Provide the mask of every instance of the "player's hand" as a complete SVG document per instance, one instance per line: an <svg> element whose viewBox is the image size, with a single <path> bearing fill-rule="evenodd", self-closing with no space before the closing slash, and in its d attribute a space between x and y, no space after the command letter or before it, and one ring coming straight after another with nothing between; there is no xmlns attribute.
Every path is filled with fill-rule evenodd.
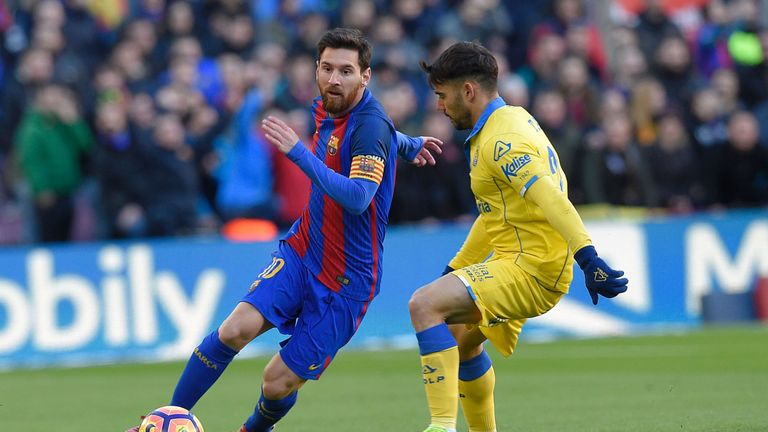
<svg viewBox="0 0 768 432"><path fill-rule="evenodd" d="M411 162L418 167L421 167L427 165L435 165L436 161L433 153L438 154L442 154L442 150L443 142L437 138L426 136L421 136L423 144L421 149L417 156Z"/></svg>
<svg viewBox="0 0 768 432"><path fill-rule="evenodd" d="M598 300L598 294L608 298L612 298L623 292L627 291L628 279L622 277L625 272L611 269L604 260L599 257L594 247L590 245L583 248L576 252L574 257L584 273L586 286L589 292L593 304L597 306Z"/></svg>
<svg viewBox="0 0 768 432"><path fill-rule="evenodd" d="M262 120L261 126L268 141L278 148L283 153L287 155L299 141L298 135L283 121L273 116L269 116Z"/></svg>

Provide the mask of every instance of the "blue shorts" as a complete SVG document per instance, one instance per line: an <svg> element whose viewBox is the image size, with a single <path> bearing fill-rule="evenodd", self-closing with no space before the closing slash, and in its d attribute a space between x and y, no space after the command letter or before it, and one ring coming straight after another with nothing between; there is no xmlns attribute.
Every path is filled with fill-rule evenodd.
<svg viewBox="0 0 768 432"><path fill-rule="evenodd" d="M357 330L368 308L370 301L356 301L340 295L324 286L303 264L300 258L286 242L280 242L278 251L272 253L272 260L259 275L241 301L251 304L272 324L282 333L292 335L287 340L282 342L281 357L288 367L302 379L318 379L330 363L340 348L348 342Z"/></svg>

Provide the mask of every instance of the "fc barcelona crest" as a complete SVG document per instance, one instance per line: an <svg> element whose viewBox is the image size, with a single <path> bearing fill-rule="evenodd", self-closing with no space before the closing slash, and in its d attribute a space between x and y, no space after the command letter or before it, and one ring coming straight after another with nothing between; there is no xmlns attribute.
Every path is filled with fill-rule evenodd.
<svg viewBox="0 0 768 432"><path fill-rule="evenodd" d="M334 156L337 154L338 148L339 139L335 135L331 135L328 142L327 146L327 150L329 155Z"/></svg>
<svg viewBox="0 0 768 432"><path fill-rule="evenodd" d="M368 173L371 173L375 171L375 166L376 162L372 159L367 157L363 157L360 161L359 166L360 171Z"/></svg>

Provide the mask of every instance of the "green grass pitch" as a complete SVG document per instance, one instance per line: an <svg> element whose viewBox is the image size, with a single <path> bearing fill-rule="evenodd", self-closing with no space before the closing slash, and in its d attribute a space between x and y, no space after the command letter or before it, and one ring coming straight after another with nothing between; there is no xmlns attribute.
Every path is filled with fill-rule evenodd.
<svg viewBox="0 0 768 432"><path fill-rule="evenodd" d="M715 432L768 431L768 326L709 328L673 335L561 341L546 343L521 343L514 355L506 360L492 352L497 377L496 404L499 431L638 432L667 431L708 431ZM0 432L122 432L141 414L168 401L183 363L120 365L83 368L16 371L0 373ZM428 423L417 352L413 351L342 352L320 381L306 384L293 411L279 425L279 432L336 432L353 431L420 432ZM241 424L258 396L260 379L266 358L236 359L224 375L194 410L209 432L232 432ZM468 430L460 419L459 432Z"/></svg>

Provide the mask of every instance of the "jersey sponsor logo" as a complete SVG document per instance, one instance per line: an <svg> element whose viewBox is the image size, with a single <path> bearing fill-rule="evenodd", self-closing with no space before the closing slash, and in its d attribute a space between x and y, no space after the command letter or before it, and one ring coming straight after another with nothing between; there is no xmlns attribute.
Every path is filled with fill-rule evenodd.
<svg viewBox="0 0 768 432"><path fill-rule="evenodd" d="M509 182L512 177L517 177L518 172L526 165L532 161L530 154L523 154L525 155L513 157L511 162L499 166Z"/></svg>
<svg viewBox="0 0 768 432"><path fill-rule="evenodd" d="M488 279L493 279L494 277L488 269L486 264L476 264L470 266L463 269L465 273L469 278L471 282L482 282Z"/></svg>
<svg viewBox="0 0 768 432"><path fill-rule="evenodd" d="M338 150L339 138L334 135L331 135L328 142L327 146L327 150L328 154L332 156L336 155Z"/></svg>
<svg viewBox="0 0 768 432"><path fill-rule="evenodd" d="M482 201L478 200L476 203L479 212L482 213L487 213L491 212L491 208L489 204L489 203Z"/></svg>
<svg viewBox="0 0 768 432"><path fill-rule="evenodd" d="M472 167L477 166L479 155L479 145L475 147L475 151L472 160Z"/></svg>
<svg viewBox="0 0 768 432"><path fill-rule="evenodd" d="M358 155L353 157L350 173L350 178L361 178L380 183L383 177L385 163L383 158L373 155Z"/></svg>
<svg viewBox="0 0 768 432"><path fill-rule="evenodd" d="M494 161L498 162L499 160L511 150L511 143L506 143L502 141L497 141L495 145L494 152Z"/></svg>

